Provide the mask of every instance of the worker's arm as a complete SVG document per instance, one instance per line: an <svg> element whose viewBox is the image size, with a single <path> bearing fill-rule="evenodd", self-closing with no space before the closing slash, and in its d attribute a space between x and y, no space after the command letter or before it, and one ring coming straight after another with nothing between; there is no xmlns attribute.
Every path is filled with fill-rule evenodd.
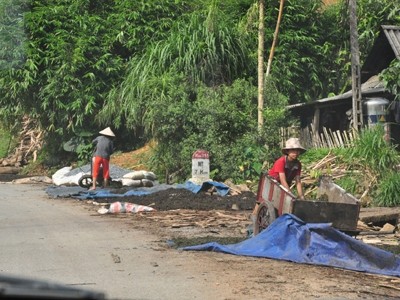
<svg viewBox="0 0 400 300"><path fill-rule="evenodd" d="M299 199L304 200L305 198L303 193L302 182L301 184L300 176L297 175L295 178L296 184L296 186L298 194Z"/></svg>
<svg viewBox="0 0 400 300"><path fill-rule="evenodd" d="M285 187L289 192L290 190L290 188L287 182L286 178L285 173L279 173L280 184Z"/></svg>

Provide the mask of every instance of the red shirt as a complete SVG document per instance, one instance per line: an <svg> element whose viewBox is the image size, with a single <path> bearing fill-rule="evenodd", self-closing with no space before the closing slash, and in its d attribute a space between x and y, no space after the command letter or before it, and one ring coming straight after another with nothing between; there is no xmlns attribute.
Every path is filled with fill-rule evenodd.
<svg viewBox="0 0 400 300"><path fill-rule="evenodd" d="M279 175L279 173L285 173L287 183L290 185L295 177L298 175L300 176L301 174L301 164L299 160L297 160L290 162L287 160L287 156L285 155L276 160L273 166L269 171L268 174L279 182L280 182Z"/></svg>

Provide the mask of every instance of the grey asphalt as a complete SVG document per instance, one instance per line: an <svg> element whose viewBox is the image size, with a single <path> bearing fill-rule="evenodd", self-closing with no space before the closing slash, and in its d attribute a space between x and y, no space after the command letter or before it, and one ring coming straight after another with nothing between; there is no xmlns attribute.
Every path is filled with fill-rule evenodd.
<svg viewBox="0 0 400 300"><path fill-rule="evenodd" d="M43 280L92 291L105 293L107 299L232 299L230 293L221 286L217 289L211 288L218 279L218 275L207 271L207 257L193 252L186 252L160 247L160 238L132 228L128 222L111 216L100 216L86 209L75 200L55 199L47 196L44 185L35 185L0 183L0 274L38 280Z"/></svg>

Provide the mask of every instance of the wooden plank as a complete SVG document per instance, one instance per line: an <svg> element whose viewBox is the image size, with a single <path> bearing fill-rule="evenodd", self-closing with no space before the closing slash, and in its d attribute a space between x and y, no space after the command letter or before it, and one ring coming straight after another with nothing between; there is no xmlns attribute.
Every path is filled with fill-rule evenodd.
<svg viewBox="0 0 400 300"><path fill-rule="evenodd" d="M313 132L317 132L319 128L320 122L320 109L318 108L316 108L314 114L313 121L311 125L311 127L313 131Z"/></svg>
<svg viewBox="0 0 400 300"><path fill-rule="evenodd" d="M321 137L323 137L326 142L327 148L331 148L333 146L330 143L328 136L328 132L327 132L325 127L323 127L322 130Z"/></svg>
<svg viewBox="0 0 400 300"><path fill-rule="evenodd" d="M328 129L326 128L324 128L324 134L328 144L329 149L330 148L335 148L334 143L330 135L329 134Z"/></svg>
<svg viewBox="0 0 400 300"><path fill-rule="evenodd" d="M339 142L340 140L340 146L341 148L345 147L345 145L342 138L342 132L338 131L337 131Z"/></svg>
<svg viewBox="0 0 400 300"><path fill-rule="evenodd" d="M386 208L382 207L379 207L375 208L361 208L360 213L359 219L363 222L367 224L370 223L393 223L398 224L400 216L400 207L388 207Z"/></svg>
<svg viewBox="0 0 400 300"><path fill-rule="evenodd" d="M343 134L343 138L345 142L345 145L348 146L350 144L348 135L347 131L344 131Z"/></svg>
<svg viewBox="0 0 400 300"><path fill-rule="evenodd" d="M340 131L336 131L331 133L334 135L337 147L340 148L342 147L342 144L340 138Z"/></svg>
<svg viewBox="0 0 400 300"><path fill-rule="evenodd" d="M328 133L332 140L332 145L333 143L334 148L339 148L340 146L337 138L335 133L331 131L333 130L329 129Z"/></svg>
<svg viewBox="0 0 400 300"><path fill-rule="evenodd" d="M0 174L18 174L21 169L22 168L14 167L6 166L4 167L0 167Z"/></svg>

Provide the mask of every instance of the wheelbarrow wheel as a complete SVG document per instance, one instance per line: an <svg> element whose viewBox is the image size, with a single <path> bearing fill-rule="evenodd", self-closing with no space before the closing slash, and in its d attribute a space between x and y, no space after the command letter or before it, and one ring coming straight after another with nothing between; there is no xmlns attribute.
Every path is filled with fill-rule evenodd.
<svg viewBox="0 0 400 300"><path fill-rule="evenodd" d="M275 209L272 203L268 201L265 202L260 204L259 204L255 215L256 217L254 224L253 234L256 235L258 234L265 229L272 223L274 222L276 218L276 214Z"/></svg>
<svg viewBox="0 0 400 300"><path fill-rule="evenodd" d="M110 178L110 187L117 188L121 188L123 187L122 182L114 180L111 180Z"/></svg>
<svg viewBox="0 0 400 300"><path fill-rule="evenodd" d="M91 175L83 175L79 180L78 182L79 186L84 188L88 188L92 186L93 180Z"/></svg>

